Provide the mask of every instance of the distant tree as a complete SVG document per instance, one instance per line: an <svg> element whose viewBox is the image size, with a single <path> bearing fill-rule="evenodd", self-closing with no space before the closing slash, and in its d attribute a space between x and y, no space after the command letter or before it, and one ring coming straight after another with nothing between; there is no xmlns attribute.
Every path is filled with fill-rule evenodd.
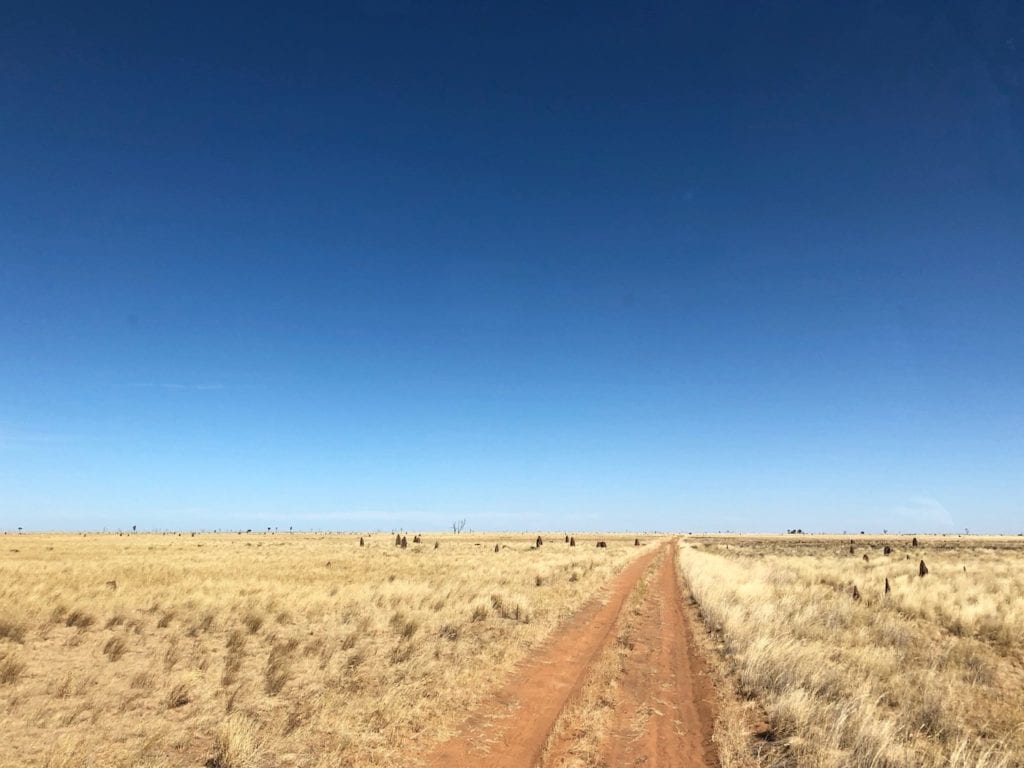
<svg viewBox="0 0 1024 768"><path fill-rule="evenodd" d="M466 519L463 519L452 522L453 533L457 534L461 533L464 529L466 525Z"/></svg>

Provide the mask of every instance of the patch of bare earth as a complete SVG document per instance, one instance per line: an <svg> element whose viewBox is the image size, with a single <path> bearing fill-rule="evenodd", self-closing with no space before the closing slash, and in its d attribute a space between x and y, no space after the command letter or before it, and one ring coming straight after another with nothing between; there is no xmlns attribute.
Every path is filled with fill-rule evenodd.
<svg viewBox="0 0 1024 768"><path fill-rule="evenodd" d="M441 745L429 758L426 765L450 768L485 765L491 768L518 768L542 764L547 768L580 764L576 741L587 740L595 745L585 764L616 766L667 766L695 768L718 765L712 735L714 716L714 689L693 643L675 572L675 545L666 545L637 559L612 581L605 601L594 600L563 626L507 684L468 718L458 736ZM607 705L612 699L616 703L598 735L584 729L558 726L561 717L583 717L579 711Z"/></svg>

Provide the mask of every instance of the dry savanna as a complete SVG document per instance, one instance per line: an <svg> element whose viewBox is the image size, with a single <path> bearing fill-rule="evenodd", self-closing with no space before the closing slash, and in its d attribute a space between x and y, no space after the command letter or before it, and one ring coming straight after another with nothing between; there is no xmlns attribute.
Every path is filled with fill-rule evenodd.
<svg viewBox="0 0 1024 768"><path fill-rule="evenodd" d="M644 766L692 768L1024 766L1024 539L1005 537L628 536L587 534L417 535L397 534L28 534L3 536L0 572L0 766L207 766L214 768L297 766L521 767Z"/></svg>
<svg viewBox="0 0 1024 768"><path fill-rule="evenodd" d="M392 535L208 534L194 535L7 535L0 558L0 765L204 766L399 766L413 764L428 746L454 733L466 711L509 676L514 665L649 546L634 547L634 538L579 536L570 548L562 535L546 535L540 548L533 536L424 535L418 543L411 531L403 548Z"/></svg>
<svg viewBox="0 0 1024 768"><path fill-rule="evenodd" d="M714 661L729 696L722 696L715 733L724 765L909 768L1022 766L1024 761L1024 542L1021 538L880 536L831 537L790 536L769 538L699 537L680 543L680 573L708 629L705 654ZM750 723L756 733L753 755L750 746Z"/></svg>

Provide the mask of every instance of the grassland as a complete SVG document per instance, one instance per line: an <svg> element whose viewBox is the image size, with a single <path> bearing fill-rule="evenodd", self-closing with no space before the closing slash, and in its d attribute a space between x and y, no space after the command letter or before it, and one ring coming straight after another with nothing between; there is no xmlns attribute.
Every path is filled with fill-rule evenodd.
<svg viewBox="0 0 1024 768"><path fill-rule="evenodd" d="M409 766L457 730L467 712L507 680L512 669L641 551L629 537L606 537L608 549L596 549L597 536L582 536L572 549L556 534L535 548L533 536L429 536L403 550L388 536L307 534L91 535L6 535L0 543L0 766L211 766L215 768ZM923 537L915 548L909 537L695 536L679 540L679 583L694 602L688 609L707 629L698 640L718 674L716 745L721 768L1010 768L1024 765L1024 544L1021 538ZM542 764L599 766L632 676L658 631L652 612L666 597L652 590L653 564L635 586L580 694L561 714ZM638 709L644 717L658 716L664 705ZM649 690L656 703L665 686Z"/></svg>
<svg viewBox="0 0 1024 768"><path fill-rule="evenodd" d="M449 735L470 707L505 678L511 668L639 552L631 538L606 537L608 549L595 548L596 537L581 537L574 549L553 535L538 549L531 536L425 536L423 542L401 550L390 535L359 536L280 534L92 535L7 535L0 544L0 766L151 766L208 765L229 768L276 766L409 766L427 746Z"/></svg>
<svg viewBox="0 0 1024 768"><path fill-rule="evenodd" d="M912 768L1020 766L1024 764L1024 545L1020 538L923 537L915 548L909 536L870 539L865 537L691 538L680 543L680 573L711 633L709 655L717 659L727 687L731 686L742 702L721 707L716 734L723 768L742 766L840 768ZM929 574L919 576L920 560L924 560ZM749 739L754 727L761 738Z"/></svg>

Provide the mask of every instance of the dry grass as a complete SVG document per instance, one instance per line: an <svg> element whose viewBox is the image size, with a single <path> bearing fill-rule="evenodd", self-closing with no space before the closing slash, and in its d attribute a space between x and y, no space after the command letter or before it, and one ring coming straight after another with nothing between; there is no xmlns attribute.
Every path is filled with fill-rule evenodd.
<svg viewBox="0 0 1024 768"><path fill-rule="evenodd" d="M0 652L0 685L8 685L13 686L19 679L24 671L25 666L15 655L9 655L5 652Z"/></svg>
<svg viewBox="0 0 1024 768"><path fill-rule="evenodd" d="M259 762L260 755L265 751L261 744L258 724L251 716L236 714L225 719L217 733L215 755L212 761L216 768L246 768Z"/></svg>
<svg viewBox="0 0 1024 768"><path fill-rule="evenodd" d="M127 647L124 637L115 636L109 638L103 646L103 653L107 656L110 661L116 661L123 656Z"/></svg>
<svg viewBox="0 0 1024 768"><path fill-rule="evenodd" d="M629 539L603 536L610 548L598 550L589 536L571 548L554 535L534 549L534 536L424 536L423 543L397 548L392 534L366 536L363 548L355 535L220 534L195 536L22 535L16 551L0 554L0 732L0 765L77 765L83 753L102 766L215 765L225 768L260 768L274 766L409 766L428 745L449 735L470 707L502 681L512 666L640 552Z"/></svg>
<svg viewBox="0 0 1024 768"><path fill-rule="evenodd" d="M747 738L739 749L736 723L719 725L719 739L726 735L723 765L907 768L1018 766L1024 764L1024 651L1020 631L1024 610L1024 548L1019 540L929 539L913 549L909 537L872 541L857 539L851 556L849 539L804 537L797 539L691 539L681 545L680 566L685 583L719 641L718 654L737 689L768 719L768 741ZM927 561L929 575L918 577L919 559ZM734 717L751 717L750 709L735 708ZM882 553L886 542L895 548L889 556ZM893 591L883 592L886 577Z"/></svg>
<svg viewBox="0 0 1024 768"><path fill-rule="evenodd" d="M4 618L0 618L0 640L6 639L18 643L23 643L26 631L26 626L20 622Z"/></svg>

